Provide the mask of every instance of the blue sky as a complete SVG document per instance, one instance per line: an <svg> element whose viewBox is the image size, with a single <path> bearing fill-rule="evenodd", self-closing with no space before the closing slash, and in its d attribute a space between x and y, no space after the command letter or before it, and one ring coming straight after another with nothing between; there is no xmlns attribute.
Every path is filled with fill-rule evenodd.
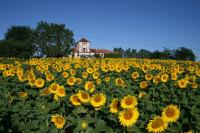
<svg viewBox="0 0 200 133"><path fill-rule="evenodd" d="M157 49L162 51L163 47L172 49L182 46L192 49L198 57L200 61L200 0L0 0L0 39L4 39L4 34L11 25L28 25L34 28L39 21L45 21L65 24L67 28L73 30L75 39L77 41L82 37L84 37L91 41L93 48L100 48L113 49L114 47L133 48L138 50L142 48L147 49L152 51Z"/></svg>

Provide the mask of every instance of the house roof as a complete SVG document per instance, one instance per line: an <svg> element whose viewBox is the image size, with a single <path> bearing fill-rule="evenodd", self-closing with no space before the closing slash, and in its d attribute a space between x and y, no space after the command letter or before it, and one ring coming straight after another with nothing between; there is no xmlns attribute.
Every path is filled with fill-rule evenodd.
<svg viewBox="0 0 200 133"><path fill-rule="evenodd" d="M77 42L89 42L87 39L83 38L82 38Z"/></svg>
<svg viewBox="0 0 200 133"><path fill-rule="evenodd" d="M96 49L96 53L115 53L113 51L106 49Z"/></svg>

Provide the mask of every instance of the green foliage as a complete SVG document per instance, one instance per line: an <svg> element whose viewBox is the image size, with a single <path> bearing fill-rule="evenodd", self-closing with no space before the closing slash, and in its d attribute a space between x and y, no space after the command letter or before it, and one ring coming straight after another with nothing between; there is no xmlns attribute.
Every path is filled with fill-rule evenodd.
<svg viewBox="0 0 200 133"><path fill-rule="evenodd" d="M35 51L35 47L33 41L33 31L30 27L22 26L11 26L10 30L9 28L5 35L5 39L0 42L0 50L1 48L0 55L2 57L14 57L23 58L27 58L31 57L34 53Z"/></svg>
<svg viewBox="0 0 200 133"><path fill-rule="evenodd" d="M184 47L180 47L180 48L175 50L175 53L174 58L178 60L188 60L195 61L196 56L195 55L192 50Z"/></svg>
<svg viewBox="0 0 200 133"><path fill-rule="evenodd" d="M118 52L122 53L122 57L129 58L140 58L157 59L171 59L182 60L186 60L195 61L196 56L195 55L192 50L184 47L182 47L175 49L171 50L166 48L165 47L163 51L156 50L153 52L150 51L145 49L142 49L137 52L137 50L136 49L132 49L128 48L129 49L123 49L120 47L118 48L114 48L113 52Z"/></svg>
<svg viewBox="0 0 200 133"><path fill-rule="evenodd" d="M119 53L106 53L108 54L104 54L104 58L121 58L123 56Z"/></svg>
<svg viewBox="0 0 200 133"><path fill-rule="evenodd" d="M70 48L74 45L73 32L68 29L66 29L64 24L49 23L41 21L41 22L38 23L34 33L34 41L37 48L37 54L39 54L39 56L54 57L61 57L69 55L71 52Z"/></svg>

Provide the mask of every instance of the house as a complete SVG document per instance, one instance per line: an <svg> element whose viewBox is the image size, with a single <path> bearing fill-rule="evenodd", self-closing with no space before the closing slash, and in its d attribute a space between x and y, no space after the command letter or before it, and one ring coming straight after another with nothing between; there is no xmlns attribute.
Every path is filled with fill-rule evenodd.
<svg viewBox="0 0 200 133"><path fill-rule="evenodd" d="M86 40L88 39L82 38L76 43L76 44L73 50L72 56L73 55L75 57L95 57L93 56L98 55L103 58L104 58L105 54L116 53L112 51L111 50L103 49L97 49L91 48L91 44L90 41Z"/></svg>

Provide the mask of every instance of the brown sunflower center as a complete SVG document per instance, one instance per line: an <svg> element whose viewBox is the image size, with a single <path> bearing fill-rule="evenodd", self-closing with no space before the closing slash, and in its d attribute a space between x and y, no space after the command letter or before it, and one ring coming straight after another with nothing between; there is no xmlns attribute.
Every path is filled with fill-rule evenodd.
<svg viewBox="0 0 200 133"><path fill-rule="evenodd" d="M175 110L171 108L170 108L166 110L165 113L167 117L173 117L175 114Z"/></svg>
<svg viewBox="0 0 200 133"><path fill-rule="evenodd" d="M122 80L120 79L116 82L120 85L123 84Z"/></svg>
<svg viewBox="0 0 200 133"><path fill-rule="evenodd" d="M61 124L64 122L64 118L60 117L57 117L56 119L56 123Z"/></svg>
<svg viewBox="0 0 200 133"><path fill-rule="evenodd" d="M63 88L60 88L59 91L60 94L64 94L65 92Z"/></svg>
<svg viewBox="0 0 200 133"><path fill-rule="evenodd" d="M112 108L113 107L115 109L119 108L118 107L118 103L119 102L115 101L114 100Z"/></svg>
<svg viewBox="0 0 200 133"><path fill-rule="evenodd" d="M79 100L77 96L73 96L73 101L78 102L79 102Z"/></svg>
<svg viewBox="0 0 200 133"><path fill-rule="evenodd" d="M98 103L99 102L101 101L101 96L99 95L94 97L94 101Z"/></svg>
<svg viewBox="0 0 200 133"><path fill-rule="evenodd" d="M72 83L74 82L74 79L73 78L69 78L69 82Z"/></svg>
<svg viewBox="0 0 200 133"><path fill-rule="evenodd" d="M51 89L54 91L57 89L57 85L53 85Z"/></svg>
<svg viewBox="0 0 200 133"><path fill-rule="evenodd" d="M131 98L127 98L125 101L126 106L127 105L131 105L133 103L133 99Z"/></svg>
<svg viewBox="0 0 200 133"><path fill-rule="evenodd" d="M86 93L82 93L81 95L83 99L88 99L88 95Z"/></svg>
<svg viewBox="0 0 200 133"><path fill-rule="evenodd" d="M129 120L133 117L133 113L130 111L126 111L123 116L125 118L123 119Z"/></svg>
<svg viewBox="0 0 200 133"><path fill-rule="evenodd" d="M152 124L152 128L155 128L153 129L161 127L164 123L163 122L161 119L156 119Z"/></svg>
<svg viewBox="0 0 200 133"><path fill-rule="evenodd" d="M92 89L93 88L93 84L91 83L88 84L88 89Z"/></svg>
<svg viewBox="0 0 200 133"><path fill-rule="evenodd" d="M42 83L42 81L40 79L38 82L38 85L41 85Z"/></svg>

